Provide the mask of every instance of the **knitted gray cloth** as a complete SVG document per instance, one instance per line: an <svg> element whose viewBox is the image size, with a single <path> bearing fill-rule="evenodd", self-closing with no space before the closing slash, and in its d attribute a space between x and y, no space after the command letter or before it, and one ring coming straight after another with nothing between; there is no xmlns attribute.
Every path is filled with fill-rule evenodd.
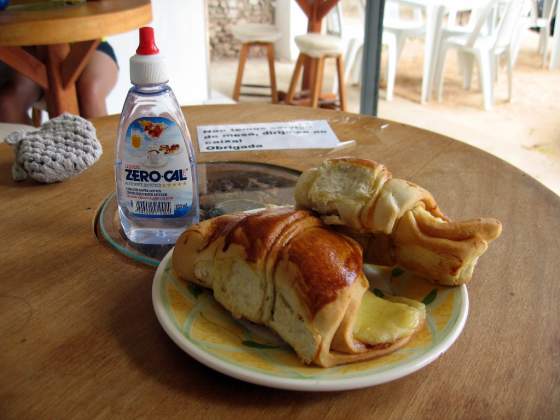
<svg viewBox="0 0 560 420"><path fill-rule="evenodd" d="M46 183L59 182L82 172L95 163L102 154L102 147L96 136L95 128L90 122L78 116L66 113L44 123L39 130L26 132L17 131L10 134L6 139L6 143L15 146L16 160L12 168L12 176L14 180L19 181L29 177L39 182Z"/></svg>

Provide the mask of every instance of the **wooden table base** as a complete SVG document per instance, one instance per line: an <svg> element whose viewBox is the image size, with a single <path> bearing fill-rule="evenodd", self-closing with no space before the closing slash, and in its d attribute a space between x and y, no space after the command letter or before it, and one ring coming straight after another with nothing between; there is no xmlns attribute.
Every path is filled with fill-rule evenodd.
<svg viewBox="0 0 560 420"><path fill-rule="evenodd" d="M32 54L22 47L0 47L0 59L15 70L34 81L44 90L48 113L51 118L67 112L79 115L79 105L76 90L76 82L100 42L98 39L70 44L59 44L37 47L38 57Z"/></svg>
<svg viewBox="0 0 560 420"><path fill-rule="evenodd" d="M119 0L56 2L32 0L13 0L10 7L0 13L0 60L38 84L45 92L49 115L53 117L65 112L79 113L79 103L76 94L75 84L102 38L132 31L152 21L151 0Z"/></svg>
<svg viewBox="0 0 560 420"><path fill-rule="evenodd" d="M293 99L288 104L286 101L287 96L287 92L282 91L278 91L278 96L279 104L301 106L311 107L312 103L312 98L310 90L304 90L296 93ZM317 108L321 108L335 110L340 109L340 102L336 94L329 92L323 93L319 96Z"/></svg>

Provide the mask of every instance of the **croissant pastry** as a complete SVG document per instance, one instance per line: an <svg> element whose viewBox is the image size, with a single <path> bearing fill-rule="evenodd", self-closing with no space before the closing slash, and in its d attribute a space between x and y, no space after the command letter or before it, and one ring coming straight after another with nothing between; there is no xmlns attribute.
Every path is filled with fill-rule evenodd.
<svg viewBox="0 0 560 420"><path fill-rule="evenodd" d="M482 218L459 222L452 222L442 213L432 195L424 189L408 181L393 178L385 166L370 160L351 158L326 159L319 167L305 171L298 180L295 191L296 207L318 211L325 223L338 226L338 230L358 241L364 247L364 260L369 263L392 266L398 265L443 285L457 285L469 282L478 259L487 249L489 243L501 234L501 223L496 219Z"/></svg>
<svg viewBox="0 0 560 420"><path fill-rule="evenodd" d="M368 290L369 284L362 270L362 252L360 246L352 239L328 229L319 219L307 211L283 207L254 212L225 215L193 225L178 238L171 261L178 279L195 283L213 290L214 298L235 316L270 327L290 345L304 362L326 367L373 358L389 353L405 345L423 325L425 317L425 305L408 299L395 297L388 300L377 297Z"/></svg>

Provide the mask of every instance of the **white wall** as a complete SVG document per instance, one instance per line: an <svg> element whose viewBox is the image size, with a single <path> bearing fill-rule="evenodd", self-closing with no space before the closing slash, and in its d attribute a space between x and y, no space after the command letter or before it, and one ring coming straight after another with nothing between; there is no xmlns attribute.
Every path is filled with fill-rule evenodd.
<svg viewBox="0 0 560 420"><path fill-rule="evenodd" d="M152 0L153 22L149 25L154 27L158 47L166 59L167 70L170 77L170 84L181 105L200 104L208 100L208 49L205 0ZM109 114L115 114L120 113L127 93L130 87L129 66L129 57L134 54L138 44L138 32L137 30L108 38L116 53L120 69L117 85L107 98L107 105Z"/></svg>
<svg viewBox="0 0 560 420"><path fill-rule="evenodd" d="M293 61L297 59L299 52L294 41L295 36L307 33L307 17L294 0L277 0L275 12L275 22L276 26L282 34L282 38L275 43L275 48L277 59Z"/></svg>

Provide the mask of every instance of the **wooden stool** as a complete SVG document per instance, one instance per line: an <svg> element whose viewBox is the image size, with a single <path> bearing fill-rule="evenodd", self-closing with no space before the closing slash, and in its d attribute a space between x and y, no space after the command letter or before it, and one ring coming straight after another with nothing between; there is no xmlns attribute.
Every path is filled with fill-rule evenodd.
<svg viewBox="0 0 560 420"><path fill-rule="evenodd" d="M278 103L278 98L274 60L275 56L274 51L274 42L281 38L281 34L273 25L259 24L241 24L234 27L232 31L235 37L242 42L236 80L232 96L233 100L238 101L241 94L241 90L243 74L249 51L253 47L265 47L267 51L268 64L269 68L270 84L272 103ZM256 88L269 87L265 85L247 84L243 84L243 86ZM253 93L244 93L243 96L269 96L269 95Z"/></svg>
<svg viewBox="0 0 560 420"><path fill-rule="evenodd" d="M343 48L342 41L339 37L313 33L296 36L295 41L300 51L292 77L286 99L286 104L306 104L314 108L318 108L321 95L324 70L325 58L335 58L338 82L338 95L340 103L340 110L346 111L346 96L344 80ZM310 98L306 100L293 100L296 93L296 87L300 77L305 59L310 59L311 75L311 91Z"/></svg>

